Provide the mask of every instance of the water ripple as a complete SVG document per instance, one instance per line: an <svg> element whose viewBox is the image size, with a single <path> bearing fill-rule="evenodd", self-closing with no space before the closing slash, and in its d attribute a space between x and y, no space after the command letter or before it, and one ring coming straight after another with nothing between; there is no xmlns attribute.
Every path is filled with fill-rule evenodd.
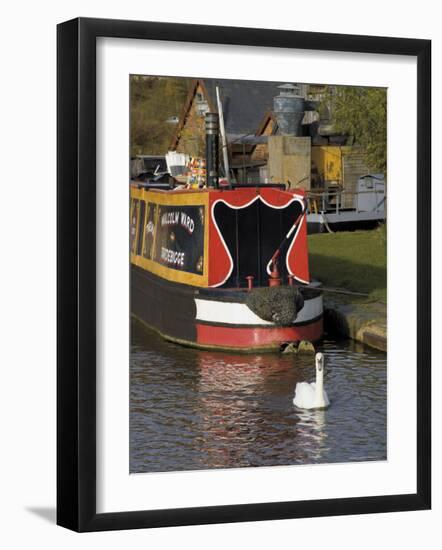
<svg viewBox="0 0 442 550"><path fill-rule="evenodd" d="M133 320L130 372L130 472L152 472L237 467L341 462L386 459L386 354L346 341L324 340L322 350L327 358L325 384L332 405L326 411L298 411L291 402L297 381L314 381L315 369L312 356L268 354L250 355L195 350L166 342Z"/></svg>

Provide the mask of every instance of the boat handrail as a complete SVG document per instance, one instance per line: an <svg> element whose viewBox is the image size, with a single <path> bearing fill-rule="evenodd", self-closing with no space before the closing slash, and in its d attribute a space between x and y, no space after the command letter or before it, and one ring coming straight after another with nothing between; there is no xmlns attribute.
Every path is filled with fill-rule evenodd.
<svg viewBox="0 0 442 550"><path fill-rule="evenodd" d="M232 183L230 188L234 188L232 189L239 188L276 188L286 190L287 186L283 183ZM219 190L223 189L223 186L220 186ZM229 186L225 186L226 189L229 189Z"/></svg>
<svg viewBox="0 0 442 550"><path fill-rule="evenodd" d="M366 210L360 210L357 205L357 197L360 195L375 195L375 207L370 210L372 212L378 212L380 208L387 199L385 188L355 191L343 190L329 191L325 190L321 191L307 191L308 210L311 214L312 210L312 201L313 203L313 210L318 214L318 206L317 201L321 200L321 212L329 212L334 210L338 215L341 210L349 208L358 212ZM351 207L343 206L343 196L354 196L353 204ZM335 197L337 201L333 204L330 204L330 200ZM379 195L382 197L378 200Z"/></svg>

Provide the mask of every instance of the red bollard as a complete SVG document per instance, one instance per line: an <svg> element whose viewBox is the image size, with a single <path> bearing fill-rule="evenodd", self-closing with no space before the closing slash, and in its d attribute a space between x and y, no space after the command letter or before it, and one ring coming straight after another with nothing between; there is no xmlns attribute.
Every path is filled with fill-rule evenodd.
<svg viewBox="0 0 442 550"><path fill-rule="evenodd" d="M281 285L281 280L278 265L277 257L276 256L273 260L270 273L270 278L269 276L268 282L270 287L279 286Z"/></svg>
<svg viewBox="0 0 442 550"><path fill-rule="evenodd" d="M254 276L249 275L249 276L246 277L248 285L248 290L251 290L253 288L253 284Z"/></svg>

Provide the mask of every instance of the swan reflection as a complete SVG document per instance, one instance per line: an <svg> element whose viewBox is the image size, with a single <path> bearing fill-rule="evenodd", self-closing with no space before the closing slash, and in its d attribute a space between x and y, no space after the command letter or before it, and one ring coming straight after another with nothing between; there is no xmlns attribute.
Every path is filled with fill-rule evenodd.
<svg viewBox="0 0 442 550"><path fill-rule="evenodd" d="M328 437L326 429L326 418L327 412L318 408L317 410L309 410L295 413L298 420L296 425L297 439L297 443L305 452L308 457L313 461L319 461L324 453L328 451L327 441Z"/></svg>

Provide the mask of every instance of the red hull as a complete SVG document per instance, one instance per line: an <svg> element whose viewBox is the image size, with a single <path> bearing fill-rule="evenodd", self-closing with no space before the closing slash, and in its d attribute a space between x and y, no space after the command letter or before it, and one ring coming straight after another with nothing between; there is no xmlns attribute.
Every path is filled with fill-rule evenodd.
<svg viewBox="0 0 442 550"><path fill-rule="evenodd" d="M262 348L276 347L285 342L302 341L300 340L317 341L322 337L323 331L323 319L321 318L314 322L299 326L285 327L229 327L216 325L200 324L196 324L197 332L197 343L201 345L210 346L217 346L227 348L243 348L243 349L264 347Z"/></svg>

